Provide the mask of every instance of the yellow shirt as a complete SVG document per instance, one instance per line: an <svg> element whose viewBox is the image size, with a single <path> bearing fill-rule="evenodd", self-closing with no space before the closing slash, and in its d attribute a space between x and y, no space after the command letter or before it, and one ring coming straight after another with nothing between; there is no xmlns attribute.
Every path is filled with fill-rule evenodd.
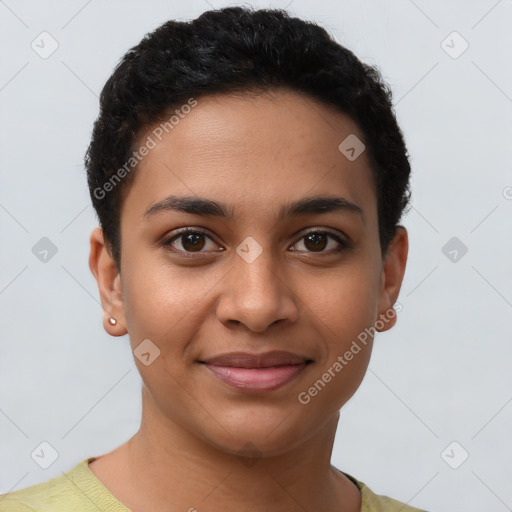
<svg viewBox="0 0 512 512"><path fill-rule="evenodd" d="M33 485L27 488L0 495L0 512L132 512L115 498L89 468L88 463L95 458L91 457L82 461L66 473L42 483ZM346 473L343 474L355 483L360 490L362 497L361 512L426 512L409 506L387 497L374 494L367 486Z"/></svg>

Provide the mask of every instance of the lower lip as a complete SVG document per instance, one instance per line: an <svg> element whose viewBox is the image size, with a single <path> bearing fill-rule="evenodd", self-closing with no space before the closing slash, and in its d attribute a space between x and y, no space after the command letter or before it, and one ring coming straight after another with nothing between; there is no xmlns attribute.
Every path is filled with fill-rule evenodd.
<svg viewBox="0 0 512 512"><path fill-rule="evenodd" d="M286 365L274 367L260 368L243 368L235 367L217 366L205 363L204 366L216 377L230 385L240 390L248 392L268 392L280 388L291 381L298 376L301 371L307 366L307 363L296 365Z"/></svg>

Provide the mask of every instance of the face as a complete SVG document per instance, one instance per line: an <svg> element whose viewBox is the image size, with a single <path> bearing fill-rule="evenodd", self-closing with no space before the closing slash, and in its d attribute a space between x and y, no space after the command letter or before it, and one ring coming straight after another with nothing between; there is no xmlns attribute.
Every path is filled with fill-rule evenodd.
<svg viewBox="0 0 512 512"><path fill-rule="evenodd" d="M148 365L134 357L145 387L144 396L158 416L226 452L240 453L249 442L268 455L287 451L321 430L358 388L368 365L372 344L371 327L386 315L378 331L393 326L392 306L398 296L407 256L406 230L400 228L384 260L380 253L376 192L366 152L350 160L337 146L349 136L364 137L352 119L298 93L283 91L253 97L211 96L198 98L196 106L159 140L141 161L121 211L122 262L120 276L103 244L99 228L91 235L91 268L99 281L104 310L119 320L116 327L105 321L105 329L114 336L128 333L135 355L142 346L152 362ZM155 132L152 126L140 140Z"/></svg>

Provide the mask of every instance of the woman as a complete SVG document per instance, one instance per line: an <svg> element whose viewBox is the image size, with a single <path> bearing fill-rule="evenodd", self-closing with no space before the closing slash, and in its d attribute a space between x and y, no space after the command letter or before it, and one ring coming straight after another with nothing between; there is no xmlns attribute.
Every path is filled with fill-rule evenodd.
<svg viewBox="0 0 512 512"><path fill-rule="evenodd" d="M394 306L401 288L408 252L407 230L398 224L409 199L409 165L405 143L392 110L391 94L375 69L365 65L316 25L291 17L281 10L252 10L238 7L206 12L191 22L168 21L126 54L102 90L101 109L86 156L89 189L101 225L92 232L89 265L97 281L104 312L104 329L113 336L128 335L143 383L141 428L130 440L109 453L85 459L63 476L0 497L1 511L221 511L241 510L338 512L419 510L373 492L363 483L329 464L340 410L359 387L368 365L375 331L389 330L397 320Z"/></svg>

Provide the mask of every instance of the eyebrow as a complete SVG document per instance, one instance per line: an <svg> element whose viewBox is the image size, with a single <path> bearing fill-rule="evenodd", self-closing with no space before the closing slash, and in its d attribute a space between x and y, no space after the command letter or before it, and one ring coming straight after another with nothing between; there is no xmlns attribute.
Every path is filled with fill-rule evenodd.
<svg viewBox="0 0 512 512"><path fill-rule="evenodd" d="M161 212L172 211L178 211L196 215L209 216L224 218L233 218L234 207L229 208L225 205L209 199L191 196L181 197L171 195L149 207L145 212L143 217L147 218ZM287 217L308 214L327 214L333 212L341 212L354 213L358 214L365 224L365 217L362 208L342 197L332 196L319 196L315 197L307 197L285 205L281 208L277 220L280 221Z"/></svg>

